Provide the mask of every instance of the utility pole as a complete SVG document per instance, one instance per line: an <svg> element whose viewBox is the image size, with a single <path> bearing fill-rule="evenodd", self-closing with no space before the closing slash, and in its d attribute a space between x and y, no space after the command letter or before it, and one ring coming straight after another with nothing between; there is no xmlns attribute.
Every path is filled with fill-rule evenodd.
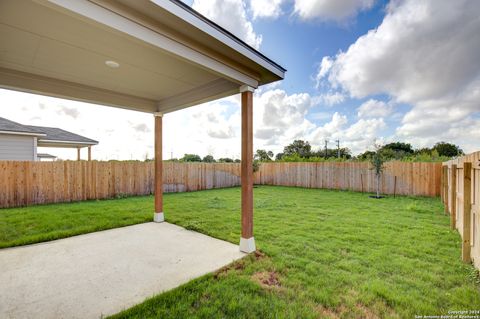
<svg viewBox="0 0 480 319"><path fill-rule="evenodd" d="M337 157L340 158L340 140L336 140L337 144Z"/></svg>
<svg viewBox="0 0 480 319"><path fill-rule="evenodd" d="M327 150L328 152L328 140L325 140L325 151L324 156L326 160L328 156Z"/></svg>

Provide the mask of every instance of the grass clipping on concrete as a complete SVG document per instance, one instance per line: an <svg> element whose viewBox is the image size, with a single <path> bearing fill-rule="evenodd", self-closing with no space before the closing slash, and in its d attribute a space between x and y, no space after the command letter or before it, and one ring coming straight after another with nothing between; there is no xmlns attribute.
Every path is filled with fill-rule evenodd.
<svg viewBox="0 0 480 319"><path fill-rule="evenodd" d="M115 318L412 318L416 315L440 315L452 310L467 310L480 309L480 298L477 273L472 266L460 261L460 238L458 233L449 229L449 217L444 215L440 200L431 198L388 197L379 201L360 193L280 187L257 187L255 191L255 213L254 230L257 246L260 251L217 271L150 299L113 317ZM3 246L59 238L78 233L148 221L152 218L152 196L106 201L41 206L29 208L0 210L1 242ZM167 221L222 239L237 243L240 236L240 188L165 195L165 209Z"/></svg>

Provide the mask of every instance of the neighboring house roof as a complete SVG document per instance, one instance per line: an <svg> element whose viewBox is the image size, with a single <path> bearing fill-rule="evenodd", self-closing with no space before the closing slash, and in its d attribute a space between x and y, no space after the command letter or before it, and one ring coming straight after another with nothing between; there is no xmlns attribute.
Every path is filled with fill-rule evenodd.
<svg viewBox="0 0 480 319"><path fill-rule="evenodd" d="M28 135L37 136L38 138L37 145L41 147L84 147L98 144L98 141L64 130L59 128L25 125L0 117L0 133L9 134Z"/></svg>
<svg viewBox="0 0 480 319"><path fill-rule="evenodd" d="M37 158L41 158L54 159L58 157L50 154L44 153L37 153Z"/></svg>
<svg viewBox="0 0 480 319"><path fill-rule="evenodd" d="M16 122L11 121L7 119L0 117L0 132L5 133L22 133L23 135L44 136L47 134L32 127L26 126Z"/></svg>
<svg viewBox="0 0 480 319"><path fill-rule="evenodd" d="M46 133L46 136L39 139L39 144L42 142L72 142L86 144L94 145L98 144L98 141L70 132L64 130L59 128L36 126L27 125L28 128Z"/></svg>

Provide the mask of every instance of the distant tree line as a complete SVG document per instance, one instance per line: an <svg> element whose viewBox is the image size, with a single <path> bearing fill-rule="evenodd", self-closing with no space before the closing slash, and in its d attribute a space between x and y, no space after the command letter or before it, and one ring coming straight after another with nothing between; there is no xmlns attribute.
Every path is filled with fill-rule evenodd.
<svg viewBox="0 0 480 319"><path fill-rule="evenodd" d="M275 155L272 151L261 149L256 150L254 157L254 165L258 165L259 162L268 162L272 161L289 162L310 162L333 161L371 161L372 157L380 154L384 160L389 161L389 160L412 161L418 162L423 161L445 161L464 154L463 150L456 145L445 142L439 142L435 144L430 148L426 148L414 149L411 144L403 142L394 142L381 146L376 147L376 151L366 151L356 156L352 156L351 151L347 148L322 148L314 150L308 141L300 140L296 140L284 147L283 151ZM193 162L216 163L240 163L240 159L234 159L226 157L216 159L211 155L207 155L203 157L196 154L184 154L183 158L174 158L167 161L176 162ZM152 159L145 159L146 162Z"/></svg>
<svg viewBox="0 0 480 319"><path fill-rule="evenodd" d="M458 156L464 155L464 151L457 146L451 143L443 142L439 142L430 148L413 149L412 144L401 142L394 142L382 146L377 150L385 160L417 161L445 161ZM367 151L357 156L358 160L369 160L377 152Z"/></svg>
<svg viewBox="0 0 480 319"><path fill-rule="evenodd" d="M402 142L393 142L376 148L376 151L367 151L357 156L352 156L351 151L347 148L322 149L314 150L308 141L296 140L284 147L283 152L276 154L274 159L272 151L260 150L256 151L255 158L263 162L273 161L296 162L338 161L370 161L376 154L380 154L384 160L388 161L393 160L421 162L419 161L445 161L457 156L465 155L463 150L458 146L451 143L443 142L439 142L435 144L430 148L426 148L414 149L411 144Z"/></svg>
<svg viewBox="0 0 480 319"><path fill-rule="evenodd" d="M234 159L226 157L222 158L216 159L211 155L207 155L202 158L202 157L196 154L183 154L185 155L181 158L174 158L166 161L175 162L194 162L215 163L240 163L240 159Z"/></svg>
<svg viewBox="0 0 480 319"><path fill-rule="evenodd" d="M304 161L320 161L336 159L337 160L347 160L352 158L351 151L347 148L337 148L333 149L327 148L328 149L321 148L315 151L312 148L308 141L298 140L294 140L290 145L285 146L283 152L276 154L275 159L277 161L291 162Z"/></svg>

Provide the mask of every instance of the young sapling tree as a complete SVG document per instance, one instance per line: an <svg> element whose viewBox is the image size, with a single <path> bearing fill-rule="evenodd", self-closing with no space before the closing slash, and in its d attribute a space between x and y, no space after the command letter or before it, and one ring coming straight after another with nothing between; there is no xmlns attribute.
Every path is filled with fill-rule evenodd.
<svg viewBox="0 0 480 319"><path fill-rule="evenodd" d="M382 153L382 149L380 145L376 144L375 143L375 147L376 151L372 154L370 158L370 162L375 173L377 183L376 184L376 198L382 198L380 195L380 179L384 169L385 158Z"/></svg>

